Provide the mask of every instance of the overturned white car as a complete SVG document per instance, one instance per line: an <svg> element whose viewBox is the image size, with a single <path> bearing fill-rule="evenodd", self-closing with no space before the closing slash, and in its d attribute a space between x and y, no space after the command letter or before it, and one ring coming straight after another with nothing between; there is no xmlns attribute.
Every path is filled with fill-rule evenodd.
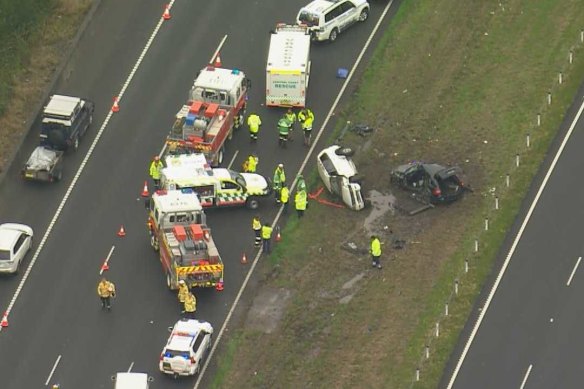
<svg viewBox="0 0 584 389"><path fill-rule="evenodd" d="M317 157L317 165L319 174L327 189L332 193L338 195L349 208L353 210L359 210L364 209L365 205L361 191L361 183L363 179L359 176L355 165L350 157L354 154L352 149L338 145L334 145L322 150Z"/></svg>

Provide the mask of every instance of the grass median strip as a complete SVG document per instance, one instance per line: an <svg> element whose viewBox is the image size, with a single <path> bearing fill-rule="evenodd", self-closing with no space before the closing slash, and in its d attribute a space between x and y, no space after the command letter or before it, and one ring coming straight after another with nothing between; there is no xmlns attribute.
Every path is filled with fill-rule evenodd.
<svg viewBox="0 0 584 389"><path fill-rule="evenodd" d="M461 281L460 292L450 307L450 315L441 322L441 336L432 341L432 356L422 367L423 380L414 387L436 388L443 368L505 236L513 222L523 198L584 75L583 50L576 50L574 64L567 64L568 52L577 44L584 12L576 0L552 1L457 2L450 0L404 2L380 43L352 99L340 115L339 130L347 120L366 123L378 129L369 140L347 135L344 142L358 150L355 160L366 179L365 188L398 197L397 204L406 203L408 197L389 184L389 168L414 159L460 165L475 191L457 203L411 217L390 206L375 220L366 219L369 213L332 209L313 202L302 220L291 214L282 234L283 239L269 261L264 261L262 289L285 290L289 296L276 329L269 332L243 322L236 352L230 353L231 369L224 371L215 387L368 387L399 388L410 387L435 321L440 318L456 277L460 275L465 259L472 255L471 272ZM371 269L367 249L369 233L379 233L384 243L383 270ZM355 242L364 253L351 253L341 249L341 243ZM390 245L397 238L407 241L406 248L393 250ZM501 211L492 213L494 194L500 197ZM472 256L474 240L480 236L480 251ZM553 105L546 105L546 91L553 90ZM564 85L557 86L557 72L564 72ZM313 174L309 189L315 190L319 183ZM542 112L542 126L536 127L536 113ZM505 188L505 174L511 173L511 187ZM484 217L490 217L490 231L484 231ZM516 153L522 160L518 169L514 166ZM526 149L526 135L530 133L531 147Z"/></svg>

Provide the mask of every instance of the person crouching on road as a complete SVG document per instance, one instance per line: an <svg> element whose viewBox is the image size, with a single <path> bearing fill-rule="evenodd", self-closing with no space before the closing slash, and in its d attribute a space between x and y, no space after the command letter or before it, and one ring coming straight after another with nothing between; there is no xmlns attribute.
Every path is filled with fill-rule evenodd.
<svg viewBox="0 0 584 389"><path fill-rule="evenodd" d="M161 172L164 166L162 162L159 157L160 156L155 156L153 160L150 165L149 172L150 175L154 183L156 189L160 189L160 184Z"/></svg>
<svg viewBox="0 0 584 389"><path fill-rule="evenodd" d="M262 233L262 226L261 221L259 215L257 215L253 218L252 223L252 228L254 232L255 237L254 244L255 247L260 247L262 240L261 231Z"/></svg>
<svg viewBox="0 0 584 389"><path fill-rule="evenodd" d="M111 298L116 296L115 285L104 277L103 277L98 284L97 288L97 292L102 304L102 309L106 308L111 311Z"/></svg>
<svg viewBox="0 0 584 389"><path fill-rule="evenodd" d="M193 293L189 292L186 296L184 303L184 317L188 319L195 319L194 315L196 311L196 305L197 303L196 298Z"/></svg>
<svg viewBox="0 0 584 389"><path fill-rule="evenodd" d="M263 252L269 255L271 251L271 237L273 229L272 228L268 223L265 223L262 228L261 232L263 245L262 250L263 248Z"/></svg>

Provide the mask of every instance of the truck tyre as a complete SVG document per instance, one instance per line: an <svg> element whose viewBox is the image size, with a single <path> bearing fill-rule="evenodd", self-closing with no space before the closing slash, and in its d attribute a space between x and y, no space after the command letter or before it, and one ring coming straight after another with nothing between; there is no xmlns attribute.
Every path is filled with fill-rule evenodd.
<svg viewBox="0 0 584 389"><path fill-rule="evenodd" d="M369 10L368 8L364 8L361 12L358 20L359 22L363 22L367 20L369 15Z"/></svg>
<svg viewBox="0 0 584 389"><path fill-rule="evenodd" d="M351 148L347 147L340 147L334 151L336 155L350 157L354 155L354 151Z"/></svg>
<svg viewBox="0 0 584 389"><path fill-rule="evenodd" d="M219 150L217 158L217 166L219 166L223 163L224 155L224 147L223 147Z"/></svg>
<svg viewBox="0 0 584 389"><path fill-rule="evenodd" d="M334 42L337 38L339 33L337 28L334 28L331 32L329 36L329 40L330 42Z"/></svg>
<svg viewBox="0 0 584 389"><path fill-rule="evenodd" d="M62 177L62 170L59 170L52 176L55 181L61 181Z"/></svg>
<svg viewBox="0 0 584 389"><path fill-rule="evenodd" d="M170 290L176 290L177 288L177 286L170 272L168 272L166 273L167 285Z"/></svg>
<svg viewBox="0 0 584 389"><path fill-rule="evenodd" d="M254 196L251 196L247 198L246 203L246 207L252 210L255 210L259 208L259 202L258 198Z"/></svg>

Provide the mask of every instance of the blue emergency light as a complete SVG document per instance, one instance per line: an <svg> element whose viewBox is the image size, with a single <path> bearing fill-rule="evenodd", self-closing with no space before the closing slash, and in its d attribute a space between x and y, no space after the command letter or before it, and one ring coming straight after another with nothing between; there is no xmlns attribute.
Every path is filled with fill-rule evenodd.
<svg viewBox="0 0 584 389"><path fill-rule="evenodd" d="M196 120L197 116L195 113L189 112L186 117L185 122L186 125L189 126L194 126L194 121Z"/></svg>
<svg viewBox="0 0 584 389"><path fill-rule="evenodd" d="M187 194L191 194L193 193L193 189L191 188L182 188L181 191L182 193Z"/></svg>
<svg viewBox="0 0 584 389"><path fill-rule="evenodd" d="M232 74L237 75L241 72L240 71L239 69L233 69L232 72Z"/></svg>

